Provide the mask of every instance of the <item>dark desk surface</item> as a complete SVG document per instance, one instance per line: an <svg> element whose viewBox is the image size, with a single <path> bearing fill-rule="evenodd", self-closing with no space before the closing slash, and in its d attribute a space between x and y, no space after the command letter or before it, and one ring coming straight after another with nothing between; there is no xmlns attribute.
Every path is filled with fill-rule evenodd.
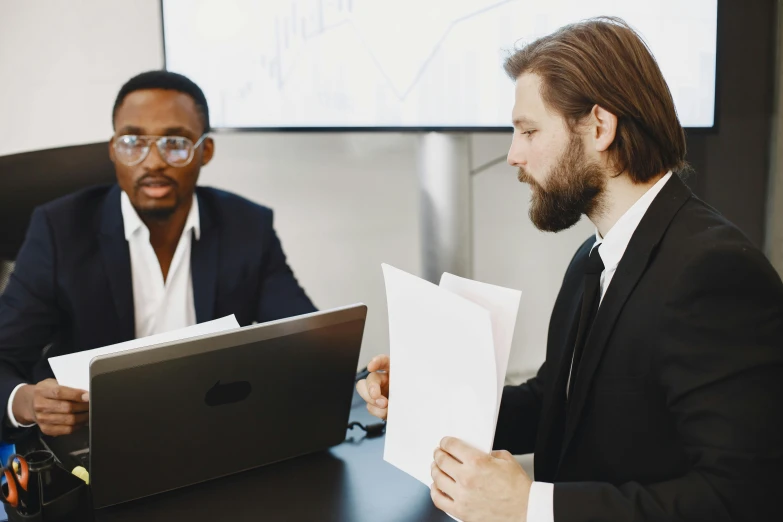
<svg viewBox="0 0 783 522"><path fill-rule="evenodd" d="M383 461L384 438L362 439L363 431L355 428L348 434L349 440L329 451L295 459L221 479L95 512L95 522L119 522L143 520L147 522L178 520L193 522L230 520L255 522L260 520L365 522L420 521L446 522L452 520L433 506L428 487ZM351 420L370 423L373 418L359 404L352 411ZM214 455L197 456L194 458L219 458L219 448Z"/></svg>

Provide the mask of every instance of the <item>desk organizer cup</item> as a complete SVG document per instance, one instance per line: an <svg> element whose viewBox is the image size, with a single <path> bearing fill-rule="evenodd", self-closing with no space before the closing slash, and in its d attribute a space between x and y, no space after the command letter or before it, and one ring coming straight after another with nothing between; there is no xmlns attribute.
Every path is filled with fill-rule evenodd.
<svg viewBox="0 0 783 522"><path fill-rule="evenodd" d="M5 506L9 522L52 522L82 520L88 519L88 494L85 482L71 474L59 465L51 452L43 450L31 452L24 456L28 466L29 472L26 491L20 492L20 501L17 508ZM3 484L4 490L9 486ZM9 462L9 467L14 463Z"/></svg>

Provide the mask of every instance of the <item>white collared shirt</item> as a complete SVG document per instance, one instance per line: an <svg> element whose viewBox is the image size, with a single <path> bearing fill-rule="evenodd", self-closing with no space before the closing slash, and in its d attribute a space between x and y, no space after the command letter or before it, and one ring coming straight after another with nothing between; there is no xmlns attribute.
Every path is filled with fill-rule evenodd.
<svg viewBox="0 0 783 522"><path fill-rule="evenodd" d="M656 197L672 176L670 171L638 199L615 224L603 238L596 229L596 241L591 250L600 245L599 254L604 265L604 270L601 275L601 303L633 235L642 219ZM529 495L527 515L527 522L554 522L554 510L553 506L554 484L541 482L533 482Z"/></svg>
<svg viewBox="0 0 783 522"><path fill-rule="evenodd" d="M655 198L673 175L670 170L638 200L615 224L603 239L597 229L595 233L596 241L592 248L593 250L600 245L599 253L604 265L604 270L601 275L601 302L621 260L636 229Z"/></svg>
<svg viewBox="0 0 783 522"><path fill-rule="evenodd" d="M149 230L132 205L126 193L121 192L121 207L125 237L129 245L135 321L135 337L140 338L197 324L196 319L191 270L191 247L193 239L198 240L200 236L200 217L197 197L195 195L165 281L160 265L149 238ZM20 425L13 416L12 406L17 390L25 384L19 384L10 394L7 409L8 420L13 427L28 427L33 425Z"/></svg>
<svg viewBox="0 0 783 522"><path fill-rule="evenodd" d="M193 239L198 240L200 236L200 221L198 201L195 195L165 281L158 259L150 242L149 230L137 213L124 191L121 196L121 205L124 225L125 237L129 244L132 277L136 339L189 326L196 324L196 320L191 271L191 246Z"/></svg>

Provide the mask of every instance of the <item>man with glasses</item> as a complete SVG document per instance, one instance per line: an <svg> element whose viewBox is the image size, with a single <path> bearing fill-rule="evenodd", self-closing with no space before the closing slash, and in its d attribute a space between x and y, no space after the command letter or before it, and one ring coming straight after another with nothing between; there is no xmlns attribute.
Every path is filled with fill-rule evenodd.
<svg viewBox="0 0 783 522"><path fill-rule="evenodd" d="M49 357L100 347L196 324L234 313L242 326L311 312L316 310L290 270L272 223L272 211L224 191L196 186L201 167L211 162L216 147L208 134L210 128L208 105L202 90L187 77L166 71L151 71L132 78L120 89L113 111L114 134L108 147L117 175L117 185L90 188L46 205L34 211L24 245L19 252L16 269L0 302L0 404L7 405L0 431L3 441L13 437L19 429L37 424L43 433L54 436L70 433L88 421L88 393L58 385L47 361Z"/></svg>

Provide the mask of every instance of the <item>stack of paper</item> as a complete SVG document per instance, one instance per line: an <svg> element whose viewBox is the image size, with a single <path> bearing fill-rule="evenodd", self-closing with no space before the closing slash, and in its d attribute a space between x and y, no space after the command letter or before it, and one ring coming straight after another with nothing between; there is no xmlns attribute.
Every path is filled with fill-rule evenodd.
<svg viewBox="0 0 783 522"><path fill-rule="evenodd" d="M385 460L428 486L432 483L430 469L434 451L444 436L456 437L487 453L491 451L513 334L521 295L519 291L481 283L444 273L439 287L384 263L383 268L386 286L389 320L390 350L390 396L384 456Z"/></svg>
<svg viewBox="0 0 783 522"><path fill-rule="evenodd" d="M89 375L90 364L92 359L100 355L106 355L137 348L142 348L174 341L182 340L239 328L239 325L234 315L184 328L108 346L50 358L49 363L57 380L59 385L89 391L90 380Z"/></svg>

